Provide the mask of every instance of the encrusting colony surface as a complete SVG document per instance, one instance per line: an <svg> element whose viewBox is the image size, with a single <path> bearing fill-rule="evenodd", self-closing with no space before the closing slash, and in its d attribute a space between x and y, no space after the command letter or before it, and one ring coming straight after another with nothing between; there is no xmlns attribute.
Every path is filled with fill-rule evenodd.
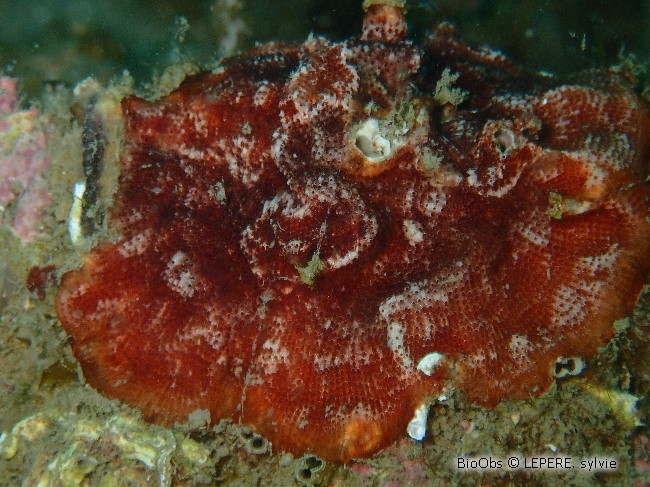
<svg viewBox="0 0 650 487"><path fill-rule="evenodd" d="M269 43L224 61L215 72L188 77L171 95L152 103L132 96L122 101L127 141L111 221L121 234L118 241L100 244L86 258L81 268L62 277L56 308L89 383L105 395L139 407L149 420L170 425L198 409L209 409L213 422L230 416L272 440L275 449L298 453L309 451L335 461L372 454L403 435L415 414L453 385L473 402L490 406L505 398L526 398L546 391L559 357L589 358L614 335L612 322L629 314L649 272L650 240L647 176L649 115L645 103L634 95L629 80L614 72L588 72L559 85L556 79L523 74L497 52L467 47L447 24L441 24L420 48L405 39L406 29L399 6L375 5L368 7L361 36L338 44L312 37L300 46Z"/></svg>

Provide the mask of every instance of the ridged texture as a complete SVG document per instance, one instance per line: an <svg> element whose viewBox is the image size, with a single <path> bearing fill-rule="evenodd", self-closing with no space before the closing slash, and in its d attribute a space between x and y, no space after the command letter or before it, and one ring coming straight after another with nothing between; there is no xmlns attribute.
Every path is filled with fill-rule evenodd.
<svg viewBox="0 0 650 487"><path fill-rule="evenodd" d="M648 112L622 76L597 71L565 83L523 75L498 53L467 48L444 23L420 50L402 38L399 8L369 13L362 38L336 44L317 37L298 47L270 44L226 61L218 72L191 77L169 96L154 103L132 97L122 101L128 141L111 221L122 233L119 241L100 245L88 255L81 269L63 276L56 307L90 385L106 395L139 407L150 420L171 425L197 409L209 409L213 422L228 416L252 427L273 442L274 449L314 453L332 461L370 455L403 435L417 407L441 394L449 383L479 404L493 405L506 398L526 398L548 389L557 357L590 357L613 336L612 322L628 314L649 273L650 239L647 202ZM445 356L429 377L416 368L421 358L435 351ZM452 103L433 95L444 84L462 90ZM398 28L373 24L385 18Z"/></svg>

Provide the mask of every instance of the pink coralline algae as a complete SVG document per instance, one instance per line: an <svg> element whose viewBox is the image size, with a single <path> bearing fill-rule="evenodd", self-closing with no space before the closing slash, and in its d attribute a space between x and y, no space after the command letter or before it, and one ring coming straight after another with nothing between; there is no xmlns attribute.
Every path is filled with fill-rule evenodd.
<svg viewBox="0 0 650 487"><path fill-rule="evenodd" d="M51 203L45 181L44 172L50 164L45 152L48 137L38 124L39 113L36 109L20 110L16 79L8 77L0 77L0 223L8 225L15 234L23 240L31 240L40 235L43 212L46 206Z"/></svg>
<svg viewBox="0 0 650 487"><path fill-rule="evenodd" d="M418 439L424 434L427 406L453 386L471 402L492 406L505 399L530 397L544 392L568 364L589 359L614 336L612 322L629 314L650 270L650 226L648 216L649 109L624 76L611 71L591 71L563 81L523 73L497 52L465 46L448 24L441 24L420 47L405 39L406 27L399 5L370 5L360 37L337 43L313 36L302 45L266 44L224 61L216 71L189 77L169 96L153 102L130 96L121 102L127 135L120 180L110 218L121 238L98 245L85 259L82 267L62 277L56 308L91 387L141 409L148 420L171 425L198 409L209 410L213 421L231 417L272 440L274 449L300 453L308 451L335 462L375 453L407 432Z"/></svg>

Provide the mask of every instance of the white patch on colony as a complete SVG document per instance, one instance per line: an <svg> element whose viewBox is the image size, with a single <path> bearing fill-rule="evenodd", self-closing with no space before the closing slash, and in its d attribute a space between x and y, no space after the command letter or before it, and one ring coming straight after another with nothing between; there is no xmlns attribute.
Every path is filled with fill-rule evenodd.
<svg viewBox="0 0 650 487"><path fill-rule="evenodd" d="M530 343L527 337L522 335L514 334L511 338L509 345L513 359L518 363L521 364L525 363L529 361L529 354L534 348Z"/></svg>
<svg viewBox="0 0 650 487"><path fill-rule="evenodd" d="M201 161L206 159L209 157L207 152L199 150L194 147L188 147L184 143L176 146L175 150L177 154L189 159L197 161Z"/></svg>
<svg viewBox="0 0 650 487"><path fill-rule="evenodd" d="M560 286L556 291L553 305L555 321L555 326L560 328L565 326L574 325L579 322L582 322L586 315L586 297L582 295L572 286Z"/></svg>
<svg viewBox="0 0 650 487"><path fill-rule="evenodd" d="M596 207L596 204L593 202L585 200L577 200L568 198L563 200L561 210L563 215L579 215L590 211Z"/></svg>
<svg viewBox="0 0 650 487"><path fill-rule="evenodd" d="M585 138L583 145L583 151L592 154L598 161L599 166L607 166L618 171L628 166L631 161L635 159L636 152L630 143L628 135L622 133L608 132L606 136L590 135Z"/></svg>
<svg viewBox="0 0 650 487"><path fill-rule="evenodd" d="M558 88L547 93L546 99L553 108L552 114L558 116L561 120L556 123L554 138L567 142L571 137L578 136L584 137L583 144L584 152L591 152L599 161L599 166L608 166L615 170L619 170L627 166L635 157L635 152L631 145L627 135L628 127L634 124L630 120L630 116L634 114L634 110L617 110L607 107L613 100L597 90L583 87L569 85ZM586 105L591 113L599 115L593 120L596 125L611 127L605 135L589 134L583 133L584 129L576 126L574 122ZM624 95L616 100L624 106L629 104L630 100Z"/></svg>
<svg viewBox="0 0 650 487"><path fill-rule="evenodd" d="M595 188L602 188L605 178L605 172L602 168L594 164L587 166L589 175L585 185L590 189ZM584 161L582 164L584 165Z"/></svg>
<svg viewBox="0 0 650 487"><path fill-rule="evenodd" d="M203 115L190 111L190 120L194 120L194 131L198 134L202 135L204 137L208 135L207 126L207 121Z"/></svg>
<svg viewBox="0 0 650 487"><path fill-rule="evenodd" d="M405 371L411 368L413 364L408 354L404 344L404 327L398 321L393 321L389 323L387 333L387 344L397 362L402 364L401 365Z"/></svg>
<svg viewBox="0 0 650 487"><path fill-rule="evenodd" d="M306 250L307 246L303 240L297 239L293 239L287 242L283 242L282 246L287 254L292 255L298 254L300 252Z"/></svg>
<svg viewBox="0 0 650 487"><path fill-rule="evenodd" d="M335 166L347 157L347 152L346 147L341 143L343 142L339 136L324 130L317 124L310 128L313 138L311 144L311 159L318 162L322 166L326 166L330 165Z"/></svg>
<svg viewBox="0 0 650 487"><path fill-rule="evenodd" d="M510 192L517 184L519 180L521 172L517 172L513 177L506 181L501 179L498 181L503 184L501 184L495 189L490 188L484 193L489 196L500 198L504 196Z"/></svg>
<svg viewBox="0 0 650 487"><path fill-rule="evenodd" d="M355 74L355 78L350 87L343 93L339 92L325 91L319 92L316 100L313 99L312 87L311 79L306 82L300 83L299 79L301 75L307 73L307 67L303 65L300 69L293 74L288 87L290 92L289 99L292 101L296 111L291 119L287 120L283 116L283 129L286 122L287 126L296 124L303 125L312 125L315 119L328 118L324 113L330 113L333 111L346 111L350 100L349 94L357 90L355 89L358 79L356 72L348 67L349 71Z"/></svg>
<svg viewBox="0 0 650 487"><path fill-rule="evenodd" d="M473 355L466 356L465 361L465 365L471 369L476 369L481 368L481 369L485 367L484 363L487 357L484 352L480 352Z"/></svg>
<svg viewBox="0 0 650 487"><path fill-rule="evenodd" d="M257 142L255 138L251 137L238 136L231 139L223 139L219 141L219 147L223 150L223 154L227 164L230 174L245 185L250 186L257 182L260 177L260 168L250 162L253 162L250 152L256 148Z"/></svg>
<svg viewBox="0 0 650 487"><path fill-rule="evenodd" d="M359 401L357 405L352 407L345 404L338 407L335 407L331 405L326 406L324 417L329 420L345 424L349 424L358 420L369 420L374 421L376 420L376 416L370 408Z"/></svg>
<svg viewBox="0 0 650 487"><path fill-rule="evenodd" d="M429 410L429 405L425 403L419 406L415 411L414 415L412 419L409 423L407 427L407 432L409 436L415 440L420 441L425 437L426 433L427 421Z"/></svg>
<svg viewBox="0 0 650 487"><path fill-rule="evenodd" d="M117 249L120 254L125 257L129 257L142 254L149 246L151 236L153 232L151 228L146 230L134 236L130 239L122 243Z"/></svg>
<svg viewBox="0 0 650 487"><path fill-rule="evenodd" d="M269 84L267 81L263 81L258 88L253 98L253 104L258 107L264 105L268 98L270 91Z"/></svg>
<svg viewBox="0 0 650 487"><path fill-rule="evenodd" d="M355 369L360 369L379 359L374 350L368 348L366 343L358 336L354 336L346 340L343 345L334 349L331 353L327 353L320 351L313 356L313 363L319 371L323 371L343 365L347 365L351 366ZM350 327L350 329L357 329L363 326L355 321ZM331 322L327 322L323 326L326 330L331 326Z"/></svg>
<svg viewBox="0 0 650 487"><path fill-rule="evenodd" d="M279 211L280 205L286 201L293 202L292 195L282 192L270 200L265 201L262 211L262 216L248 226L242 233L242 237L240 241L240 247L246 254L252 267L252 271L261 278L263 271L256 266L258 262L257 249L264 251L268 250L276 244L275 239L269 241L265 232L257 232L258 227L266 224L270 219L270 215Z"/></svg>
<svg viewBox="0 0 650 487"><path fill-rule="evenodd" d="M307 405L303 405L300 409L296 410L293 414L293 423L298 425L298 429L303 429L308 426L309 426L309 422L307 418L311 408Z"/></svg>
<svg viewBox="0 0 650 487"><path fill-rule="evenodd" d="M134 224L134 223L142 220L142 215L139 211L135 210L133 210L128 216L126 221L130 224Z"/></svg>
<svg viewBox="0 0 650 487"><path fill-rule="evenodd" d="M422 227L420 223L413 220L404 220L403 223L405 236L412 246L413 245L422 242L424 238L423 233L421 230Z"/></svg>
<svg viewBox="0 0 650 487"><path fill-rule="evenodd" d="M354 216L361 215L364 223L361 227L366 229L365 233L357 237L354 241L353 248L347 251L345 254L341 255L337 253L328 257L326 261L329 269L337 269L349 264L359 256L360 252L366 249L377 235L378 229L378 225L374 216L369 217L365 211L365 208L361 208Z"/></svg>
<svg viewBox="0 0 650 487"><path fill-rule="evenodd" d="M603 190L603 184L605 179L606 173L603 167L612 166L615 162L610 160L611 156L604 156L602 152L594 152L588 149L571 151L565 150L561 152L572 159L580 161L581 167L587 178L583 192L588 194L592 197L597 197ZM557 172L550 172L546 180L549 180L557 176Z"/></svg>
<svg viewBox="0 0 650 487"><path fill-rule="evenodd" d="M262 346L262 350L259 356L259 361L262 366L263 370L266 375L270 375L276 373L279 367L280 366L288 363L288 359L290 355L289 350L281 344L280 338L276 337L275 339L268 338Z"/></svg>
<svg viewBox="0 0 650 487"><path fill-rule="evenodd" d="M475 168L471 168L467 170L466 180L468 185L475 188L480 189L482 194L489 196L500 198L509 193L517 184L521 175L521 167L512 175L506 178L504 171L506 167L503 159L499 164L485 168L485 172L481 175L480 180ZM491 134L496 130L503 130L494 124L486 125L483 131ZM497 151L499 158L504 155ZM487 135L482 136L487 137Z"/></svg>
<svg viewBox="0 0 650 487"><path fill-rule="evenodd" d="M85 181L83 181L75 184L73 194L73 200L69 215L68 231L73 244L77 243L82 233L81 228L81 224L83 196L85 192L86 186Z"/></svg>
<svg viewBox="0 0 650 487"><path fill-rule="evenodd" d="M580 258L574 266L573 273L574 279L571 286L562 286L557 289L554 300L555 327L562 327L570 324L575 325L581 323L594 306L598 306L602 286L613 278L613 270L620 252L616 243L609 247L607 252L594 256Z"/></svg>
<svg viewBox="0 0 650 487"><path fill-rule="evenodd" d="M576 266L576 270L585 273L591 277L595 277L596 273L604 272L607 276L611 276L611 272L614 268L620 253L618 249L618 244L614 244L609 247L607 252L593 256L584 257L578 260Z"/></svg>
<svg viewBox="0 0 650 487"><path fill-rule="evenodd" d="M178 333L178 338L193 344L200 341L196 339L202 339L215 350L219 350L223 348L225 338L222 329L213 326L207 327L187 327ZM225 356L221 356L217 363L225 363Z"/></svg>
<svg viewBox="0 0 650 487"><path fill-rule="evenodd" d="M399 316L406 313L412 316L422 328L418 332L423 338L428 340L432 338L433 334L446 326L446 314L438 312L445 304L449 302L450 296L458 287L458 283L463 282L466 278L467 271L459 260L456 272L442 275L434 282L427 280L409 284L401 293L393 295L383 301L379 308L379 313L387 323L393 321L393 316Z"/></svg>
<svg viewBox="0 0 650 487"><path fill-rule="evenodd" d="M313 181L304 186L302 195L295 195L291 193L281 193L264 204L262 215L258 222L269 222L278 238L279 242L286 254L295 255L308 249L311 244L325 242L328 254L324 261L330 270L339 268L349 264L358 258L359 254L371 244L378 231L378 225L375 217L369 213L363 201L354 188L341 187L334 177L320 177L317 181ZM328 236L327 219L322 222L320 232L313 236L319 238L318 242L314 242L312 237L287 241L282 240L283 231L277 224L277 215L279 211L284 218L299 221L312 216L315 208L323 204L333 208L339 205L343 200L351 207L350 211L346 211L348 223L351 229L349 243L329 246ZM256 238L256 226L246 228L241 244ZM261 243L256 241L256 245Z"/></svg>
<svg viewBox="0 0 650 487"><path fill-rule="evenodd" d="M420 360L416 368L425 374L425 375L430 376L433 374L434 370L438 367L445 357L445 355L438 352L434 352L426 355Z"/></svg>
<svg viewBox="0 0 650 487"><path fill-rule="evenodd" d="M86 319L94 321L100 321L110 319L115 316L124 313L129 305L128 301L124 299L111 299L105 298L98 301L98 303L93 312L86 315Z"/></svg>
<svg viewBox="0 0 650 487"><path fill-rule="evenodd" d="M502 52L491 48L482 46L475 49L475 52L479 54L482 59L488 62L487 64L494 64L496 65L504 63L509 63L508 59L504 56Z"/></svg>
<svg viewBox="0 0 650 487"><path fill-rule="evenodd" d="M186 254L181 251L177 251L168 263L164 273L169 287L182 296L186 298L191 298L195 293L198 282L197 276L191 271L191 264Z"/></svg>
<svg viewBox="0 0 650 487"><path fill-rule="evenodd" d="M436 214L440 214L446 205L446 191L439 189L433 189L425 194L419 203L419 208L428 216L433 216Z"/></svg>
<svg viewBox="0 0 650 487"><path fill-rule="evenodd" d="M501 106L508 107L511 111L524 112L533 112L533 107L530 100L526 98L519 95L514 95L509 93L497 95L491 98L491 104L494 104L494 106Z"/></svg>
<svg viewBox="0 0 650 487"><path fill-rule="evenodd" d="M470 187L478 187L482 185L482 184L478 182L478 179L477 174L475 169L468 169L467 172L467 182Z"/></svg>

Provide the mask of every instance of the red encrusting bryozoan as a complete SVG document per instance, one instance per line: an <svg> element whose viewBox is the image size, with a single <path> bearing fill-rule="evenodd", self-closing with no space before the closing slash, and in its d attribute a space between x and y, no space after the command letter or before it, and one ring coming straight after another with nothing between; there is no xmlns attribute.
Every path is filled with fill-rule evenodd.
<svg viewBox="0 0 650 487"><path fill-rule="evenodd" d="M170 425L197 409L209 409L213 422L226 417L250 426L273 442L274 448L298 453L309 451L335 462L372 454L404 434L417 409L455 387L473 402L490 406L502 400L540 394L550 386L559 357L591 357L614 336L612 322L630 313L650 269L650 225L648 221L648 108L620 73L593 71L564 82L522 73L497 52L466 47L447 24L440 25L421 49L405 39L400 6L370 5L361 37L336 44L315 36L297 47L272 43L227 60L215 72L192 76L167 97L152 103L132 96L123 101L127 145L111 219L122 238L96 247L81 268L62 277L56 308L90 385L105 395L139 407L149 420ZM436 357L427 375L417 367L425 356Z"/></svg>

